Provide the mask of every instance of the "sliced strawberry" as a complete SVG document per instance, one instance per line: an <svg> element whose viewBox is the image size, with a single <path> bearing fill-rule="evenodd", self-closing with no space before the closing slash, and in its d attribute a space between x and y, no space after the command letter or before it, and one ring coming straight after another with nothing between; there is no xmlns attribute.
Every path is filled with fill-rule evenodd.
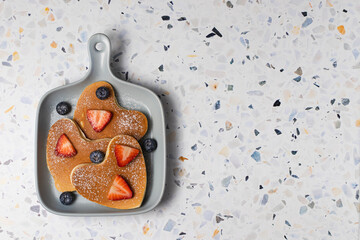
<svg viewBox="0 0 360 240"><path fill-rule="evenodd" d="M115 145L115 154L117 161L119 167L123 167L127 165L130 162L138 155L140 151L138 149L122 145Z"/></svg>
<svg viewBox="0 0 360 240"><path fill-rule="evenodd" d="M107 198L110 200L115 200L113 201L119 200L132 198L133 194L129 186L126 182L122 177L118 175L114 180L114 181L108 193L108 194Z"/></svg>
<svg viewBox="0 0 360 240"><path fill-rule="evenodd" d="M65 134L62 134L58 140L57 143L56 147L55 152L56 155L62 157L72 157L76 155L77 153L76 149L74 147L68 138Z"/></svg>
<svg viewBox="0 0 360 240"><path fill-rule="evenodd" d="M97 132L101 132L106 126L110 121L112 117L112 113L110 111L104 110L87 110L87 118L91 125L93 129Z"/></svg>

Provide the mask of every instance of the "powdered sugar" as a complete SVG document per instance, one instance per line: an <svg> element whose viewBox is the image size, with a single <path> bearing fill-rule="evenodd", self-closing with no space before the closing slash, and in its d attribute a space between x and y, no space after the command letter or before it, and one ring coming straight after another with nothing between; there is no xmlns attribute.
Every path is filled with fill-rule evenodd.
<svg viewBox="0 0 360 240"><path fill-rule="evenodd" d="M147 120L145 115L139 111L131 110L127 110L120 106L117 102L113 88L108 82L96 82L85 88L78 101L74 115L74 120L79 123L88 138L93 139L98 139L106 137L112 138L117 135L122 134L129 135L139 139L147 132ZM111 120L102 132L96 132L91 126L86 117L87 110L106 110L112 112L113 116ZM98 87L107 87L110 92L110 97L104 100L97 99L95 92Z"/></svg>
<svg viewBox="0 0 360 240"><path fill-rule="evenodd" d="M57 189L62 192L65 191L71 191L75 190L71 183L70 176L71 172L75 166L83 163L87 163L91 162L89 156L92 151L99 150L105 152L110 141L110 139L101 139L92 141L85 139L83 134L76 124L76 123L69 119L64 118L64 119L59 120L51 127L48 135L47 146L47 164L50 171L54 179ZM57 142L59 138L62 134L66 135L78 153L74 156L69 158L57 156L55 153L55 149Z"/></svg>
<svg viewBox="0 0 360 240"><path fill-rule="evenodd" d="M124 135L120 135L113 138L109 144L104 162L100 164L83 164L78 166L73 170L72 177L72 182L76 189L81 195L90 200L99 203L103 205L121 209L127 209L140 206L145 193L146 185L146 168L144 158L139 145L135 138ZM133 198L119 201L112 201L107 199L107 195L116 175L123 177L130 187L133 192ZM116 144L124 145L136 148L140 150L139 155L125 167L118 167L115 155L114 150Z"/></svg>

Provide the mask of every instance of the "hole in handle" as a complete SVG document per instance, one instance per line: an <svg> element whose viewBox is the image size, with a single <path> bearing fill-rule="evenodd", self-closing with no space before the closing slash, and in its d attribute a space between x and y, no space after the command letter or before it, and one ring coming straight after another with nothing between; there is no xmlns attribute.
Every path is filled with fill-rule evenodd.
<svg viewBox="0 0 360 240"><path fill-rule="evenodd" d="M100 52L104 50L105 47L103 43L101 42L99 42L95 44L95 49Z"/></svg>

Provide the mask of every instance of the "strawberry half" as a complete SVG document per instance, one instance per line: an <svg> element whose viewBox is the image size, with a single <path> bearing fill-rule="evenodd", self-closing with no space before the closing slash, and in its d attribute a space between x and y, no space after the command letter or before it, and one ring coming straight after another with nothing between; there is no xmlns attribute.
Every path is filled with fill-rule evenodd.
<svg viewBox="0 0 360 240"><path fill-rule="evenodd" d="M93 129L97 132L101 132L106 126L110 121L112 117L112 113L110 111L104 110L87 110L87 118L91 125Z"/></svg>
<svg viewBox="0 0 360 240"><path fill-rule="evenodd" d="M115 200L113 201L119 200L132 198L133 194L129 186L126 182L122 177L118 175L114 180L114 181L108 193L107 198L110 200Z"/></svg>
<svg viewBox="0 0 360 240"><path fill-rule="evenodd" d="M56 155L62 157L72 157L76 155L77 153L76 149L74 147L68 138L65 134L62 134L58 140L56 145L55 152Z"/></svg>
<svg viewBox="0 0 360 240"><path fill-rule="evenodd" d="M140 151L138 149L122 145L115 145L115 154L117 161L119 167L123 167L127 165L130 162L138 155Z"/></svg>

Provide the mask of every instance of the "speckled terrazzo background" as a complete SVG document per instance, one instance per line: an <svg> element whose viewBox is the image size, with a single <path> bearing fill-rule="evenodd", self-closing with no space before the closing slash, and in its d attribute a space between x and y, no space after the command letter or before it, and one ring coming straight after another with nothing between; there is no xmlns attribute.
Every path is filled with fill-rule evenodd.
<svg viewBox="0 0 360 240"><path fill-rule="evenodd" d="M222 1L131 1L99 0L95 1L55 0L8 1L0 2L0 144L1 148L0 171L0 239L283 239L358 239L360 205L359 200L360 126L360 24L360 1L248 1L244 0ZM166 112L168 148L168 177L165 195L160 205L147 214L125 217L77 218L62 217L46 212L37 200L34 183L34 160L33 156L35 113L39 99L48 90L77 80L85 74L88 63L86 40L96 32L105 32L112 41L112 68L115 74L125 80L150 88L160 96Z"/></svg>

